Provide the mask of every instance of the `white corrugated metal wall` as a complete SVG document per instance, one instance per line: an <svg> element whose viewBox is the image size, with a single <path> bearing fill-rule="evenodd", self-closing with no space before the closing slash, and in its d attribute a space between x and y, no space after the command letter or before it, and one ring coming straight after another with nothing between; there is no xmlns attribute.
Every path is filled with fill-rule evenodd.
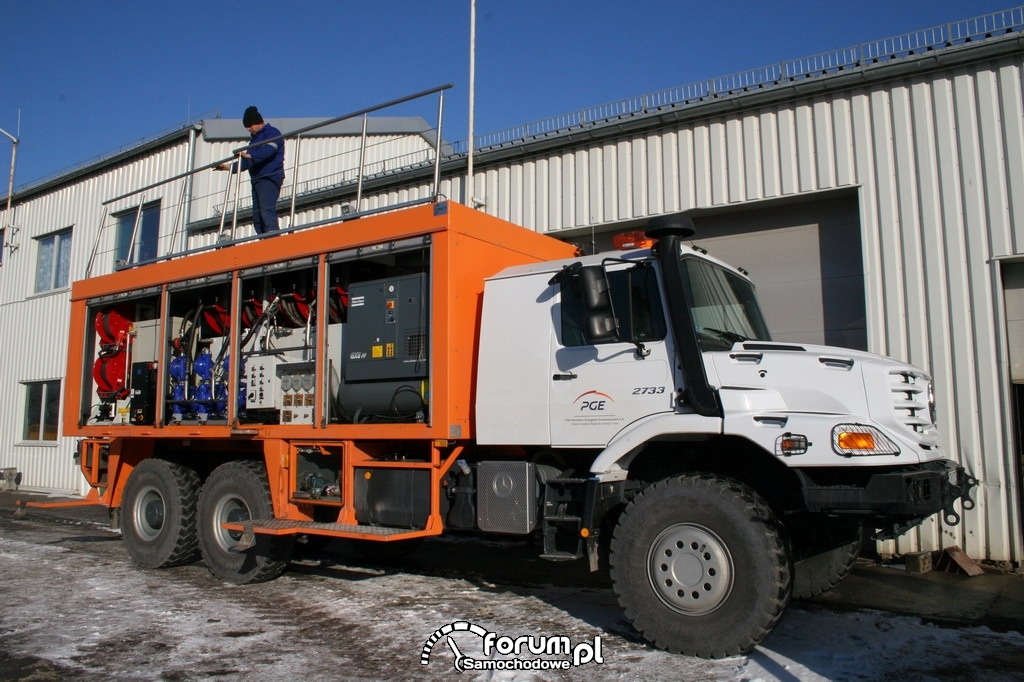
<svg viewBox="0 0 1024 682"><path fill-rule="evenodd" d="M929 369L935 378L941 424L949 451L982 481L975 510L965 513L965 523L950 529L935 519L882 550L903 552L958 544L974 557L1019 562L1022 556L1018 466L1005 370L1005 339L998 316L1000 292L991 259L1021 252L1024 222L1024 118L1022 111L1022 55L1016 55L749 109L707 118L493 166L479 162L475 184L488 212L543 232L603 225L692 208L719 208L785 198L824 198L831 189L856 188L859 196L870 349Z"/></svg>
<svg viewBox="0 0 1024 682"><path fill-rule="evenodd" d="M19 248L6 254L0 273L0 323L5 359L0 365L0 388L7 397L0 402L0 431L5 437L0 444L0 467L15 467L22 473L24 486L85 494L88 488L73 462L74 440L60 436L56 441L26 441L22 438L25 407L25 383L58 379L63 381L66 366L69 306L68 288L61 288L38 294L34 292L39 239L68 228L72 230L70 281L83 278L94 245L102 214L101 201L125 191L126 187L141 186L159 177L168 177L185 171L187 145L183 143L147 155L108 172L88 176L18 204L13 223L19 228L14 240ZM98 258L94 274L111 271L113 237L108 228L102 240L111 244ZM148 200L159 199L155 191L149 193Z"/></svg>

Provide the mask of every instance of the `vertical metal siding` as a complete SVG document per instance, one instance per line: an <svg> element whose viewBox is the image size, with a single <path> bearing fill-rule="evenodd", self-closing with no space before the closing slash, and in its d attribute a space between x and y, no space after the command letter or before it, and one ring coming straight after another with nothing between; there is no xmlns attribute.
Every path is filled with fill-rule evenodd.
<svg viewBox="0 0 1024 682"><path fill-rule="evenodd" d="M975 510L965 514L965 523L950 529L934 518L883 550L903 552L958 544L973 556L1014 562L1022 559L1017 462L1002 368L998 294L991 258L1024 251L1024 117L1022 113L1021 60L1019 56L885 82L684 123L654 132L625 136L529 159L539 172L525 175L519 198L513 190L493 204L491 191L505 191L493 168L485 168L487 211L544 232L606 224L691 208L739 206L744 203L846 188L858 190L862 234L869 348L927 368L934 374L947 450L983 481Z"/></svg>
<svg viewBox="0 0 1024 682"><path fill-rule="evenodd" d="M0 326L3 330L6 362L0 364L0 386L10 398L0 402L0 433L5 434L5 442L0 447L0 466L15 466L22 472L24 487L84 493L87 486L73 463L74 440L60 436L56 442L24 442L21 438L24 418L25 382L59 379L63 382L66 363L69 305L67 288L38 294L34 292L39 238L67 228L72 228L70 281L82 278L94 246L102 212L101 201L130 189L185 171L185 145L181 144L147 155L130 164L60 187L18 205L15 222L20 229L17 236L18 250L6 255L0 273ZM113 232L109 218L96 260L94 275L112 271ZM161 199L165 206L177 201L177 194L167 198L157 190L146 194L146 201ZM127 208L138 204L138 198L120 202L115 208Z"/></svg>

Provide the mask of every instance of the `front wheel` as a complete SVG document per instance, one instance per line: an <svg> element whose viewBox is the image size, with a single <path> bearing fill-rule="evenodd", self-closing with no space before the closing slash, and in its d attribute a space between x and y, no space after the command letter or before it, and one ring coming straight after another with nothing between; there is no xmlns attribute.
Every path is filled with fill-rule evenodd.
<svg viewBox="0 0 1024 682"><path fill-rule="evenodd" d="M777 521L769 506L755 491L740 482L712 475L685 475L658 482L638 494L623 512L612 536L610 564L615 591L629 621L651 644L671 652L716 659L747 652L769 634L787 606L790 584L789 558Z"/></svg>
<svg viewBox="0 0 1024 682"><path fill-rule="evenodd" d="M262 464L251 461L231 461L220 466L212 472L203 487L198 504L198 539L203 560L212 574L227 582L242 584L266 581L279 576L287 567L293 544L293 537L277 538L256 534L256 545L240 551L235 549L242 537L242 533L223 529L223 523L272 518L273 510L267 478Z"/></svg>

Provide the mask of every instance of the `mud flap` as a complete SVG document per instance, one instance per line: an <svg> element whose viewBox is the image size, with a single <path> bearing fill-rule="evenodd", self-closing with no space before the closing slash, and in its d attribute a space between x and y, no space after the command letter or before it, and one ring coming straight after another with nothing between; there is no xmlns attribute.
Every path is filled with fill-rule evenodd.
<svg viewBox="0 0 1024 682"><path fill-rule="evenodd" d="M248 522L243 525L243 533L238 543L229 549L230 553L239 554L245 552L255 547L256 543L255 533L251 522Z"/></svg>

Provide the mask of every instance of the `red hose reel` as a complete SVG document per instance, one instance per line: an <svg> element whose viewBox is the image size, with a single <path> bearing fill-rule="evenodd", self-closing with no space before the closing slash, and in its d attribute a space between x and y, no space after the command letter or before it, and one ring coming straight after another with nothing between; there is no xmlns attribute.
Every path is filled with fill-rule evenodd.
<svg viewBox="0 0 1024 682"><path fill-rule="evenodd" d="M125 310L115 308L98 312L94 320L94 325L99 341L99 350L98 357L94 364L92 374L97 387L97 395L103 400L125 399L131 393L126 386L127 372L130 356L130 341L134 323Z"/></svg>

